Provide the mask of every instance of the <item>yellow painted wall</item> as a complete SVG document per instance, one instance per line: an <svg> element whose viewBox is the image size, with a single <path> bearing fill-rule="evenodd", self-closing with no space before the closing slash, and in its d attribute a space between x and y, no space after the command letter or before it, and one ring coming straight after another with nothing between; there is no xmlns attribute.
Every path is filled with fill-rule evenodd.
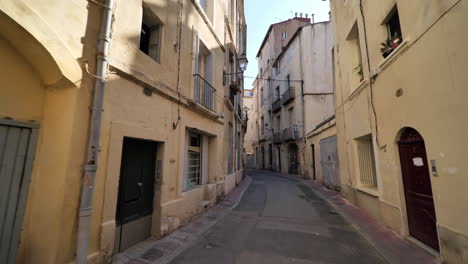
<svg viewBox="0 0 468 264"><path fill-rule="evenodd" d="M359 9L359 1L332 1L331 6L335 32L335 64L337 128L343 191L348 198L359 205L359 200L355 193L359 187L356 169L357 163L353 144L354 138L370 133L376 135L376 123L371 102L372 98L377 118L379 147L374 140L379 188L370 194L377 195L374 199L378 209L373 214L384 223L404 235L408 234L401 172L397 142L403 128L412 127L419 131L425 141L428 160L436 160L439 177L431 176L441 249L441 258L448 263L461 263L467 261L468 225L462 212L468 212L466 189L468 182L464 174L467 169L465 159L468 153L463 141L463 135L467 134L468 128L464 121L468 107L465 99L468 95L465 87L468 82L466 75L468 53L464 47L467 36L459 31L460 26L467 23L468 5L467 1L391 1L365 2L364 9L370 63L372 71L377 74L375 81L372 85L373 98L370 91L362 18ZM343 53L346 49L346 38L355 20L360 28L361 50L363 57L365 81L358 88L348 79L353 69L348 65L349 56ZM385 60L380 53L380 42L386 38L386 29L382 23L396 2L398 7L404 43ZM396 96L397 89L402 89L403 93L400 97ZM343 161L349 161L349 169Z"/></svg>

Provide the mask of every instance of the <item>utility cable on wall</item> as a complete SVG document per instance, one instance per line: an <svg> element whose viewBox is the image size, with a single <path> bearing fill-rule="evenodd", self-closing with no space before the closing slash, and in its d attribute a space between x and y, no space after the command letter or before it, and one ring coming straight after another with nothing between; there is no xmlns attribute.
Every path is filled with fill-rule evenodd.
<svg viewBox="0 0 468 264"><path fill-rule="evenodd" d="M176 89L178 94L177 115L177 121L172 123L174 131L177 127L181 119L180 108L181 101L180 82L180 75L181 51L182 27L183 5L183 1L180 0L179 3L180 9L179 11L177 24L178 30L177 48L178 58L177 74Z"/></svg>

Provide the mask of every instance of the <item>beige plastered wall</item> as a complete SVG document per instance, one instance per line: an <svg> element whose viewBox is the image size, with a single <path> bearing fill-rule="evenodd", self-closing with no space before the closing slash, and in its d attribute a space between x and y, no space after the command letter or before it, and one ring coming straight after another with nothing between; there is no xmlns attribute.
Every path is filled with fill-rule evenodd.
<svg viewBox="0 0 468 264"><path fill-rule="evenodd" d="M435 160L439 176L435 177L430 173L435 205L442 260L446 263L462 263L468 261L468 226L464 212L468 212L466 187L468 183L465 173L468 168L464 158L468 154L462 138L468 132L468 128L463 120L467 109L466 99L468 95L464 88L468 82L466 75L468 53L463 46L468 34L459 34L457 28L467 22L468 5L466 1L453 1L379 1L379 3L367 2L364 8L366 19L371 67L378 75L372 86L374 93L373 100L377 117L379 146L376 141L375 120L370 103L371 97L368 80L367 61L363 55L365 81L356 87L348 85L353 71L346 62L347 58L341 51L346 49L346 37L352 25L356 19L361 29L361 53L365 54L362 29L363 23L359 14L358 1L347 1L346 5L338 1L332 1L332 16L338 18L334 21L335 35L335 61L337 89L337 129L339 144L340 170L345 196L388 226L404 235L408 235L405 202L397 142L403 128L412 127L424 137L428 160ZM360 189L357 182L356 159L353 144L354 138L370 133L374 134L376 154L378 189L372 191ZM391 56L384 60L380 54L379 43L386 38L385 27L381 24L396 2L398 6L404 42ZM402 89L403 95L396 97L396 89Z"/></svg>
<svg viewBox="0 0 468 264"><path fill-rule="evenodd" d="M68 1L64 2L50 1L0 1L0 53L2 57L0 95L0 118L7 117L17 121L39 123L39 135L28 193L19 247L17 251L17 263L66 263L73 260L75 250L77 209L79 201L81 170L87 138L88 116L88 107L93 79L82 73L82 61L94 61L95 36L99 23L98 16L100 9L93 6L87 7L86 1ZM66 19L67 23L61 23Z"/></svg>

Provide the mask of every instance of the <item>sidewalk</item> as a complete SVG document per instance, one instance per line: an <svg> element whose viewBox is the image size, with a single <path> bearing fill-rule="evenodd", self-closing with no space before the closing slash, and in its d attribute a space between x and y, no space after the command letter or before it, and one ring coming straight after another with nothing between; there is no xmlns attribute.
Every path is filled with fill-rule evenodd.
<svg viewBox="0 0 468 264"><path fill-rule="evenodd" d="M240 200L252 181L250 177L246 176L242 182L219 203L197 218L193 221L167 236L159 240L151 238L136 245L119 254L113 256L112 263L123 264L164 264L169 263L182 252L196 244L201 239L203 239L202 235L209 230L231 212L232 209L236 207Z"/></svg>
<svg viewBox="0 0 468 264"><path fill-rule="evenodd" d="M327 202L340 214L353 225L358 228L359 232L364 236L389 263L408 264L433 264L440 263L437 258L418 246L407 240L395 232L378 222L367 214L361 209L355 206L342 197L339 192L334 191L327 189L322 185L312 182L314 181L300 179L302 183L310 188L320 197ZM299 178L287 176L286 177L298 180Z"/></svg>

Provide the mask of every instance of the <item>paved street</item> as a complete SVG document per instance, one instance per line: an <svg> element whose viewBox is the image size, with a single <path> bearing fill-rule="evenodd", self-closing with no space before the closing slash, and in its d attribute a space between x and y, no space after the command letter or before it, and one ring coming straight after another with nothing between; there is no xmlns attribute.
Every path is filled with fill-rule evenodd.
<svg viewBox="0 0 468 264"><path fill-rule="evenodd" d="M203 238L193 247L185 251L172 261L173 264L192 263L221 263L225 264L234 263L263 263L274 264L293 263L300 264L345 263L373 263L387 263L379 254L350 224L334 211L331 207L312 192L309 188L297 181L282 177L270 172L257 171L249 174L253 181L239 204L229 215L204 234Z"/></svg>

